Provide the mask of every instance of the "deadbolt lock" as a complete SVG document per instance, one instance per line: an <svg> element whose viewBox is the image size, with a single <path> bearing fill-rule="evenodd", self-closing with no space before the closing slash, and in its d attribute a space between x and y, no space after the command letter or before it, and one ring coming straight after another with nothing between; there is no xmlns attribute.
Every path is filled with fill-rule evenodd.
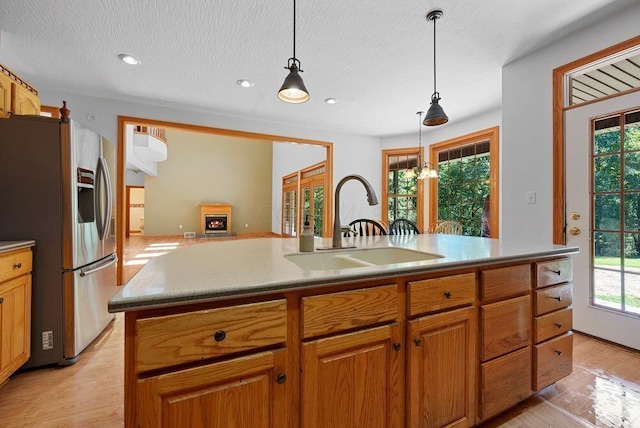
<svg viewBox="0 0 640 428"><path fill-rule="evenodd" d="M576 212L572 212L570 215L570 218L573 220L579 220L580 218L580 214Z"/></svg>

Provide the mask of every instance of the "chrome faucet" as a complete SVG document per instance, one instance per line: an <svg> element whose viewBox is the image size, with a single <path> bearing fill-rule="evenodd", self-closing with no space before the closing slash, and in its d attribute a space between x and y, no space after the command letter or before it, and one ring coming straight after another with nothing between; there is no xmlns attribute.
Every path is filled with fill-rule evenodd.
<svg viewBox="0 0 640 428"><path fill-rule="evenodd" d="M339 182L336 187L334 199L334 220L333 227L332 248L342 248L342 237L340 221L340 191L344 183L353 179L362 183L367 193L367 198L369 205L373 206L378 204L377 196L371 184L363 177L359 175L353 174L344 177Z"/></svg>

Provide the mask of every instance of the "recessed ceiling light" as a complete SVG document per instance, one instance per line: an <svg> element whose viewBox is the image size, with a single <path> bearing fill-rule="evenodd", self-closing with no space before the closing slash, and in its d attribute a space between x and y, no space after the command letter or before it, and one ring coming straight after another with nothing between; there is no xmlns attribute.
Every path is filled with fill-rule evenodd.
<svg viewBox="0 0 640 428"><path fill-rule="evenodd" d="M338 102L337 99L333 98L326 98L324 101L325 103L330 104L336 104Z"/></svg>
<svg viewBox="0 0 640 428"><path fill-rule="evenodd" d="M124 62L130 65L136 65L140 63L140 61L132 56L128 54L119 54L118 57L120 59Z"/></svg>
<svg viewBox="0 0 640 428"><path fill-rule="evenodd" d="M251 82L247 80L243 79L237 81L237 84L242 87L247 88L254 86L255 85Z"/></svg>

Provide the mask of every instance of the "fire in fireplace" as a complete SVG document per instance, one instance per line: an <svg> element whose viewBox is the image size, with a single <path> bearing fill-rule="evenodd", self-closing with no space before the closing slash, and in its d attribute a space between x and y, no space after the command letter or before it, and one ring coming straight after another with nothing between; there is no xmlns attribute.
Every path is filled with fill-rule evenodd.
<svg viewBox="0 0 640 428"><path fill-rule="evenodd" d="M205 234L214 234L218 233L227 234L227 214L205 214Z"/></svg>

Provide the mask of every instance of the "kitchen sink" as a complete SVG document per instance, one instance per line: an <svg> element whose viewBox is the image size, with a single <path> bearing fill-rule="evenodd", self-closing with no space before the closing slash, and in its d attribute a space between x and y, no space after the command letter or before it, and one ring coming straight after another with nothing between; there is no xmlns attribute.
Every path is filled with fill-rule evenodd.
<svg viewBox="0 0 640 428"><path fill-rule="evenodd" d="M283 256L303 269L314 270L335 270L371 266L396 264L400 263L417 262L442 258L445 256L439 254L429 253L406 249L390 247L391 248L370 248L343 250L339 251L290 254Z"/></svg>

